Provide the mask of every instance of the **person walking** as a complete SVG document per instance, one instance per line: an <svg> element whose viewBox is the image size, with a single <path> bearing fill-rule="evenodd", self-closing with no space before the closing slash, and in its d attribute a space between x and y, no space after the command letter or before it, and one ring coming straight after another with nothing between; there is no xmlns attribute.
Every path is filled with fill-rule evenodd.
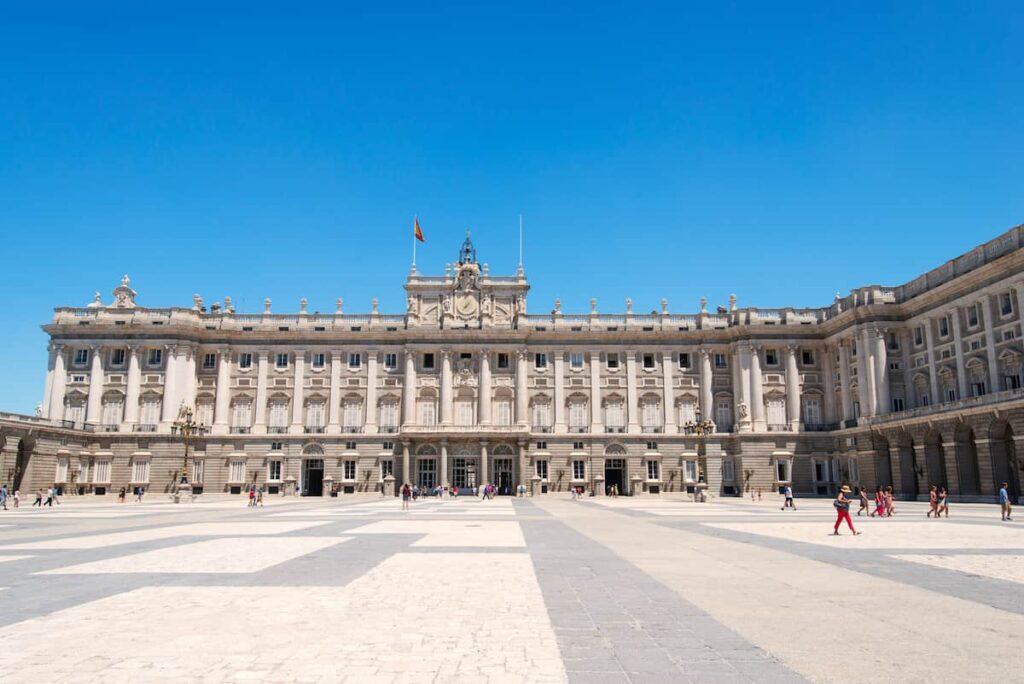
<svg viewBox="0 0 1024 684"><path fill-rule="evenodd" d="M52 508L53 504L53 491L54 491L52 487L47 489L47 497L45 503L42 505L48 506Z"/></svg>
<svg viewBox="0 0 1024 684"><path fill-rule="evenodd" d="M938 506L936 516L944 513L947 520L949 515L948 500L948 493L946 488L942 487L939 492L938 499Z"/></svg>
<svg viewBox="0 0 1024 684"><path fill-rule="evenodd" d="M936 520L939 516L938 511L938 500L937 489L935 485L931 485L929 492L929 510L926 515L926 517L932 517L934 513Z"/></svg>
<svg viewBox="0 0 1024 684"><path fill-rule="evenodd" d="M13 496L13 508L18 509L20 505L20 490L15 488Z"/></svg>
<svg viewBox="0 0 1024 684"><path fill-rule="evenodd" d="M837 518L834 527L833 535L838 536L839 534L838 530L840 525L844 520L854 535L860 534L854 527L849 512L850 501L847 495L851 494L851 490L849 486L844 484L841 488L833 504L837 511Z"/></svg>
<svg viewBox="0 0 1024 684"><path fill-rule="evenodd" d="M875 497L874 495L875 510L871 513L871 517L885 517L885 505L884 496L881 488L876 486Z"/></svg>
<svg viewBox="0 0 1024 684"><path fill-rule="evenodd" d="M38 506L41 508L43 504L43 498L41 489L37 489L34 502L32 507Z"/></svg>
<svg viewBox="0 0 1024 684"><path fill-rule="evenodd" d="M264 507L263 496L264 493L262 485L257 489L256 496L256 502L259 507Z"/></svg>
<svg viewBox="0 0 1024 684"><path fill-rule="evenodd" d="M118 497L117 501L119 502L117 503L123 503L125 502L126 492L126 488L122 486L119 491Z"/></svg>
<svg viewBox="0 0 1024 684"><path fill-rule="evenodd" d="M2 485L0 488L0 505L2 505L3 510L8 510L7 505L8 491L6 485Z"/></svg>
<svg viewBox="0 0 1024 684"><path fill-rule="evenodd" d="M402 510L409 510L410 506L410 500L412 496L412 491L408 483L403 485L401 492L402 504Z"/></svg>
<svg viewBox="0 0 1024 684"><path fill-rule="evenodd" d="M1012 504L1011 503L1008 491L1008 482L1002 482L998 495L1001 508L1002 518L1003 521L1011 521Z"/></svg>
<svg viewBox="0 0 1024 684"><path fill-rule="evenodd" d="M143 500L143 496L145 492L145 487L141 485L138 489L137 498L137 502L141 504Z"/></svg>
<svg viewBox="0 0 1024 684"><path fill-rule="evenodd" d="M867 495L866 489L862 487L859 490L859 494L860 506L857 512L857 515L860 516L863 511L868 511L870 516L869 501Z"/></svg>
<svg viewBox="0 0 1024 684"><path fill-rule="evenodd" d="M790 508L795 511L796 510L795 505L792 487L787 484L784 488L783 495L784 493L784 503L782 508L783 512L786 508Z"/></svg>
<svg viewBox="0 0 1024 684"><path fill-rule="evenodd" d="M894 493L891 485L886 487L884 494L884 498L886 509L886 517L892 517L895 511L894 504Z"/></svg>
<svg viewBox="0 0 1024 684"><path fill-rule="evenodd" d="M255 487L251 486L250 485L248 493L248 507L255 508Z"/></svg>

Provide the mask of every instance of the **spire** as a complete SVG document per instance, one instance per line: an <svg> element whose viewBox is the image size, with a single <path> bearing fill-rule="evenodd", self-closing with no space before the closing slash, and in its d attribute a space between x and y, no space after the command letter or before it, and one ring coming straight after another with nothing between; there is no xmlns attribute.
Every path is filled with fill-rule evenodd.
<svg viewBox="0 0 1024 684"><path fill-rule="evenodd" d="M470 230L466 229L466 238L461 248L460 249L458 261L459 264L468 263L476 263L476 251L470 238Z"/></svg>

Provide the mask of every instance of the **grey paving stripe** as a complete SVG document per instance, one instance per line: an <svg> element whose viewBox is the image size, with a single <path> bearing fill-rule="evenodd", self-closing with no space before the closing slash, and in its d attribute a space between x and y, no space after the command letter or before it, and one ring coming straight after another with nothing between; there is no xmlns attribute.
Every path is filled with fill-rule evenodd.
<svg viewBox="0 0 1024 684"><path fill-rule="evenodd" d="M523 517L519 519L553 626L570 682L591 683L610 682L806 682L803 678L613 552L553 518ZM516 511L535 512L532 502L515 501Z"/></svg>

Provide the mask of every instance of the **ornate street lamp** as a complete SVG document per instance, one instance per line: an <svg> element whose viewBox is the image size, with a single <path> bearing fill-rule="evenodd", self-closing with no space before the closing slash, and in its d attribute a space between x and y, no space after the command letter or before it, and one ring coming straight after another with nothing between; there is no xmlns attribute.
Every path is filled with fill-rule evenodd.
<svg viewBox="0 0 1024 684"><path fill-rule="evenodd" d="M180 436L184 443L184 454L181 472L174 498L176 504L184 501L191 502L192 498L192 489L188 477L189 453L190 440L201 437L205 434L206 426L194 421L192 408L183 405L179 413L178 418L171 426L171 435Z"/></svg>
<svg viewBox="0 0 1024 684"><path fill-rule="evenodd" d="M705 440L706 436L714 433L714 423L708 419L701 421L701 412L699 406L695 411L695 420L687 422L684 426L684 432L698 438L696 443L698 459L697 464L697 476L696 490L700 501L706 501L705 492L708 486L706 475L707 468Z"/></svg>

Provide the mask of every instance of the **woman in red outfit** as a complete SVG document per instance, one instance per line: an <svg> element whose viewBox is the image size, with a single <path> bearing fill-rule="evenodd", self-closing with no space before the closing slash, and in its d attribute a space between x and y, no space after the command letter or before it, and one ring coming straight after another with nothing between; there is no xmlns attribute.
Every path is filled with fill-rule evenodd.
<svg viewBox="0 0 1024 684"><path fill-rule="evenodd" d="M843 519L855 536L861 534L856 531L852 523L852 520L849 514L850 500L848 497L852 492L849 486L844 484L841 488L834 502L834 505L837 511L837 519L834 526L834 535L839 535L838 529Z"/></svg>

